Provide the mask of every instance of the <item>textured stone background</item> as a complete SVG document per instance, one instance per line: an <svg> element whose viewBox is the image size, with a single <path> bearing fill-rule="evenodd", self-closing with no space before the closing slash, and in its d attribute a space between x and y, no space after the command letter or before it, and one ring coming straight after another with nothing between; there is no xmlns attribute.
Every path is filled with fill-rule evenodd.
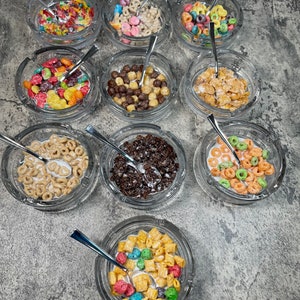
<svg viewBox="0 0 300 300"><path fill-rule="evenodd" d="M143 212L130 209L117 202L101 183L87 202L76 209L62 214L49 214L37 211L16 201L0 182L0 299L9 300L99 299L94 278L94 254L67 237L77 227L97 241L101 240L112 226L129 217L145 213L169 220L182 229L189 239L195 258L195 274L194 287L190 300L208 299L251 299L300 299L300 257L299 253L300 235L299 216L300 140L299 77L300 59L300 5L298 0L240 0L244 13L244 25L240 36L230 48L247 54L255 63L261 75L262 81L261 101L243 118L274 129L283 146L287 161L287 170L282 187L269 199L249 207L230 207L215 203L208 198L197 184L192 171L192 158L197 145L210 127L206 121L196 117L181 105L177 107L176 117L170 117L157 123L165 130L170 130L180 138L185 148L189 167L183 189L168 208L158 212ZM14 75L19 64L23 59L41 46L32 40L32 35L25 21L25 1L14 0L8 1L1 0L0 23L0 102L1 106L0 131L12 136L36 122L17 98L14 87ZM126 124L110 114L106 107L100 105L96 112L83 122L71 124L76 128L83 129L89 122L100 128L109 135ZM159 50L172 60L180 78L195 54L179 45L173 39ZM102 50L93 58L101 70L103 59L118 51L101 33L97 41ZM7 146L0 142L0 156Z"/></svg>

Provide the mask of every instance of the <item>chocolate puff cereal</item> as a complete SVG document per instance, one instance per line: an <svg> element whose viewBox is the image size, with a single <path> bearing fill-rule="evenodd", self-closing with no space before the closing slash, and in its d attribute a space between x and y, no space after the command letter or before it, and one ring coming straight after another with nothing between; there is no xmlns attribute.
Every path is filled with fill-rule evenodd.
<svg viewBox="0 0 300 300"><path fill-rule="evenodd" d="M138 162L144 164L145 172L144 174L138 171L132 166L128 162L123 156L117 155L114 161L114 165L111 171L111 180L115 182L123 194L130 197L134 197L146 199L150 195L167 189L173 182L176 176L179 166L177 160L177 156L172 146L167 143L164 139L150 134L144 135L139 135L132 141L125 142L122 147L124 151L134 158ZM158 177L156 173L158 171L161 175ZM156 168L155 173L152 167Z"/></svg>
<svg viewBox="0 0 300 300"><path fill-rule="evenodd" d="M133 64L135 65L125 65L120 71L116 70L111 72L111 77L107 83L107 92L112 98L114 102L130 112L135 111L143 111L152 109L163 103L165 101L166 97L170 95L170 89L169 89L166 76L158 71L151 65L146 68L146 71L143 84L141 88L139 88L139 84L143 68L143 65Z"/></svg>

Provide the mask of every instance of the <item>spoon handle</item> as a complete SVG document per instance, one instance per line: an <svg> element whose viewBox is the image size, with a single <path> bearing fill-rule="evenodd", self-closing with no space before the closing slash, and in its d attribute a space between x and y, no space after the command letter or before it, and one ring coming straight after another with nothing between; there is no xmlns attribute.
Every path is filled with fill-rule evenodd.
<svg viewBox="0 0 300 300"><path fill-rule="evenodd" d="M38 154L29 149L21 144L10 138L0 133L0 140L1 140L17 148L18 148L31 155L46 163L49 161L45 158L44 158Z"/></svg>
<svg viewBox="0 0 300 300"><path fill-rule="evenodd" d="M209 30L212 46L213 53L215 61L215 75L217 79L219 71L218 68L219 68L218 65L218 61L216 45L215 41L214 24L213 22L210 22L210 30Z"/></svg>
<svg viewBox="0 0 300 300"><path fill-rule="evenodd" d="M218 0L214 0L206 13L206 16L208 16L213 8L216 4Z"/></svg>
<svg viewBox="0 0 300 300"><path fill-rule="evenodd" d="M221 131L215 118L213 114L209 114L207 117L208 121L210 122L212 126L218 134L220 137L228 147L234 156L240 166L240 160L236 153L234 149L229 142L225 134Z"/></svg>
<svg viewBox="0 0 300 300"><path fill-rule="evenodd" d="M156 36L158 35L151 35L148 49L147 49L145 61L143 66L142 75L139 84L140 88L141 87L143 83L146 70L146 69L149 64L150 58L153 51L158 37Z"/></svg>
<svg viewBox="0 0 300 300"><path fill-rule="evenodd" d="M88 51L85 55L83 55L77 63L67 72L60 78L60 82L61 82L71 75L79 68L81 64L94 55L99 49L96 45L93 45Z"/></svg>
<svg viewBox="0 0 300 300"><path fill-rule="evenodd" d="M136 161L124 151L118 147L114 144L108 139L95 129L92 125L88 125L85 130L92 135L101 141L110 146L114 149L119 153L125 157L126 159L130 161L134 164L136 164Z"/></svg>
<svg viewBox="0 0 300 300"><path fill-rule="evenodd" d="M76 229L70 236L71 237L79 242L97 253L113 264L119 267L126 272L127 272L127 268L122 265L119 263L110 255L104 250L97 245L92 241L85 235L80 231Z"/></svg>

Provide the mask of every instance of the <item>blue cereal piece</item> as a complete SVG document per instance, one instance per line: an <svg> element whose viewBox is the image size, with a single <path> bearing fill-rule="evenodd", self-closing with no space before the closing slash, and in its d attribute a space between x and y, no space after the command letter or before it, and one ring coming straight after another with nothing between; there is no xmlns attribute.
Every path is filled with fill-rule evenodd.
<svg viewBox="0 0 300 300"><path fill-rule="evenodd" d="M122 14L123 8L120 4L116 4L114 11L114 15L116 15L118 13L120 16Z"/></svg>
<svg viewBox="0 0 300 300"><path fill-rule="evenodd" d="M137 292L135 293L129 297L129 300L142 300L143 299L143 295L141 293Z"/></svg>

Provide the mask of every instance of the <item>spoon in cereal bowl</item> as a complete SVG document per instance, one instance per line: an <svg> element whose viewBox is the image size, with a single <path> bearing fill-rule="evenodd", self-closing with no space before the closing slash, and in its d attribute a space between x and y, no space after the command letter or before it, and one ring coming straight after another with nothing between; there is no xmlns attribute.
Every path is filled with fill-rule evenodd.
<svg viewBox="0 0 300 300"><path fill-rule="evenodd" d="M93 136L111 147L127 159L129 165L131 166L144 176L147 182L150 187L153 187L161 181L161 175L158 169L155 167L146 163L142 163L138 162L124 151L108 139L95 129L92 125L88 125L85 130Z"/></svg>
<svg viewBox="0 0 300 300"><path fill-rule="evenodd" d="M217 53L216 45L215 41L214 24L214 22L210 22L210 27L209 31L211 40L213 53L215 61L215 77L218 78L219 70L218 58Z"/></svg>
<svg viewBox="0 0 300 300"><path fill-rule="evenodd" d="M116 260L109 254L103 249L100 247L78 229L77 229L69 236L95 252L104 258L109 262L120 268L127 274L126 278L132 286L134 288L133 278L138 275L143 274L147 274L146 272L138 270L135 270L131 271L123 265ZM150 286L155 288L156 286L154 278L150 275L148 273L148 276L150 280Z"/></svg>
<svg viewBox="0 0 300 300"><path fill-rule="evenodd" d="M209 114L207 117L208 121L209 121L213 128L217 133L229 149L232 153L238 164L239 167L241 163L239 158L236 152L229 142L226 136L221 130L213 114Z"/></svg>
<svg viewBox="0 0 300 300"><path fill-rule="evenodd" d="M72 168L71 167L67 162L61 159L48 159L35 152L19 143L9 137L5 135L0 133L0 140L1 140L10 145L22 150L27 153L33 156L41 161L46 164L48 172L54 176L57 177L67 177L71 175Z"/></svg>

